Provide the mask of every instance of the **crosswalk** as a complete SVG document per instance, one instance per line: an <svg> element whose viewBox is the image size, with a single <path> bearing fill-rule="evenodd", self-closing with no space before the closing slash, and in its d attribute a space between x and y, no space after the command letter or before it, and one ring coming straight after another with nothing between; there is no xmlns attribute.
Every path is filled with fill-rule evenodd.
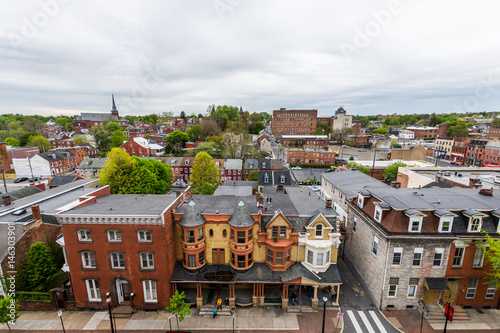
<svg viewBox="0 0 500 333"><path fill-rule="evenodd" d="M387 333L387 331L382 324L375 311L373 310L362 311L350 310L345 311L349 320L354 328L356 333Z"/></svg>

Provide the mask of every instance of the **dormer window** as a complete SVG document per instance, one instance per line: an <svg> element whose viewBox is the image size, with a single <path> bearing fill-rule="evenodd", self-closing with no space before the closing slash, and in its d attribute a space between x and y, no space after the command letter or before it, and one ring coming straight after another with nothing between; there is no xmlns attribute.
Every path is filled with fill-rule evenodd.
<svg viewBox="0 0 500 333"><path fill-rule="evenodd" d="M315 236L318 237L323 237L323 225L321 224L317 224L316 227Z"/></svg>
<svg viewBox="0 0 500 333"><path fill-rule="evenodd" d="M358 207L363 208L364 200L364 198L362 194L358 194Z"/></svg>
<svg viewBox="0 0 500 333"><path fill-rule="evenodd" d="M421 217L415 216L417 217L411 217L410 219L409 230L407 231L412 232L420 232L422 227L422 222L423 218Z"/></svg>
<svg viewBox="0 0 500 333"><path fill-rule="evenodd" d="M281 177L281 183L284 184L285 182L285 176L283 175L281 175L280 179Z"/></svg>
<svg viewBox="0 0 500 333"><path fill-rule="evenodd" d="M482 217L477 217L473 216L470 218L469 227L469 232L480 232L482 224Z"/></svg>
<svg viewBox="0 0 500 333"><path fill-rule="evenodd" d="M440 219L439 228L439 232L451 232L452 226L453 217L441 217Z"/></svg>
<svg viewBox="0 0 500 333"><path fill-rule="evenodd" d="M264 183L268 183L269 182L269 178L267 174L265 174L264 181Z"/></svg>
<svg viewBox="0 0 500 333"><path fill-rule="evenodd" d="M266 168L266 164L264 161L262 164L262 168Z"/></svg>
<svg viewBox="0 0 500 333"><path fill-rule="evenodd" d="M189 165L189 160L186 160L185 163L185 165Z"/></svg>
<svg viewBox="0 0 500 333"><path fill-rule="evenodd" d="M382 209L378 206L376 206L375 209L374 218L377 222L381 222L382 213Z"/></svg>

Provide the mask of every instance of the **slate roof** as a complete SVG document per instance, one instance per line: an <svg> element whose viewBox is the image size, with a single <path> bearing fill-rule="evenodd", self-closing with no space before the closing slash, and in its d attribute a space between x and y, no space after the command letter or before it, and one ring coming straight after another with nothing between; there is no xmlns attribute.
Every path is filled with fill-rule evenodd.
<svg viewBox="0 0 500 333"><path fill-rule="evenodd" d="M52 177L50 183L47 185L51 188L56 187L70 183L75 181L76 178L78 178L78 175L68 175L64 176L60 175L55 175L57 176Z"/></svg>
<svg viewBox="0 0 500 333"><path fill-rule="evenodd" d="M225 160L224 169L229 170L242 170L243 166L243 161L240 159L227 159Z"/></svg>
<svg viewBox="0 0 500 333"><path fill-rule="evenodd" d="M246 160L245 161L245 170L258 170L259 168L259 161L256 159L248 159Z"/></svg>
<svg viewBox="0 0 500 333"><path fill-rule="evenodd" d="M326 207L325 201L321 200L320 196L308 187L285 187L285 190L297 211L299 215L309 216L315 211L321 212L326 217L330 216L335 217L340 216L334 209L330 207Z"/></svg>
<svg viewBox="0 0 500 333"><path fill-rule="evenodd" d="M107 160L107 158L85 158L78 167L78 169L102 169Z"/></svg>
<svg viewBox="0 0 500 333"><path fill-rule="evenodd" d="M366 187L375 188L386 188L390 186L369 176L359 171L354 169L342 171L324 173L321 175L334 184L338 187L340 191L349 197L354 198L358 196L358 191Z"/></svg>
<svg viewBox="0 0 500 333"><path fill-rule="evenodd" d="M322 272L314 273L301 263L295 263L286 270L283 274L281 278L283 283L289 281L302 277L306 278L315 282L322 283L342 284L342 280L341 280L337 265L332 263L326 271Z"/></svg>
<svg viewBox="0 0 500 333"><path fill-rule="evenodd" d="M41 213L42 223L56 225L60 225L59 221L57 219L54 215L42 214ZM33 220L33 215L31 214L14 221L14 222L18 223L19 222L28 222L32 220Z"/></svg>
<svg viewBox="0 0 500 333"><path fill-rule="evenodd" d="M229 186L223 185L225 186L219 186L212 195L228 195L243 196L247 196L252 195L253 190L251 186Z"/></svg>
<svg viewBox="0 0 500 333"><path fill-rule="evenodd" d="M289 186L293 184L292 178L290 172L288 171L259 171L258 180L258 184L262 186L269 186L282 185ZM282 174L285 177L284 182L281 182L281 178ZM266 180L266 174L268 182L264 181Z"/></svg>
<svg viewBox="0 0 500 333"><path fill-rule="evenodd" d="M439 209L434 211L434 214L439 217L446 215L450 215L457 216L457 215L447 210L443 209Z"/></svg>
<svg viewBox="0 0 500 333"><path fill-rule="evenodd" d="M186 227L193 227L198 226L204 224L206 220L205 219L198 210L194 201L190 201L187 208L185 212L179 221L179 225Z"/></svg>
<svg viewBox="0 0 500 333"><path fill-rule="evenodd" d="M447 283L446 278L442 277L441 278L437 277L426 277L425 280L430 291L435 290L439 291L448 290L449 290L448 284Z"/></svg>
<svg viewBox="0 0 500 333"><path fill-rule="evenodd" d="M256 223L255 221L250 214L248 209L243 202L244 201L239 201L239 202L228 222L231 226L238 227L247 227L251 226Z"/></svg>
<svg viewBox="0 0 500 333"><path fill-rule="evenodd" d="M40 153L37 155L48 161L54 161L66 159L69 157L76 156L72 153L67 151L62 152L58 151L52 151L48 152Z"/></svg>
<svg viewBox="0 0 500 333"><path fill-rule="evenodd" d="M42 192L44 191L36 187L32 187L28 186L20 189L11 191L2 195L2 197L6 196L6 195L10 196L11 200L11 202L17 200Z"/></svg>

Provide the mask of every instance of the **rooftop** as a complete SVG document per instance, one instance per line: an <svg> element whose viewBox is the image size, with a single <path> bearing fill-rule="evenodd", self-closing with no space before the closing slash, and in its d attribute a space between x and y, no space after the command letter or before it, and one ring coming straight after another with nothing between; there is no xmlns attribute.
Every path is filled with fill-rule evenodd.
<svg viewBox="0 0 500 333"><path fill-rule="evenodd" d="M317 210L322 213L326 216L338 216L339 214L332 208L327 208L325 202L326 201L321 200L320 196L310 188L300 186L302 187L286 187L286 191L299 214L300 215L311 215L313 211Z"/></svg>
<svg viewBox="0 0 500 333"><path fill-rule="evenodd" d="M369 176L355 169L340 171L335 172L323 173L322 176L332 183L338 188L346 195L352 198L357 197L358 191L366 187L376 188L379 187L389 187L388 185Z"/></svg>

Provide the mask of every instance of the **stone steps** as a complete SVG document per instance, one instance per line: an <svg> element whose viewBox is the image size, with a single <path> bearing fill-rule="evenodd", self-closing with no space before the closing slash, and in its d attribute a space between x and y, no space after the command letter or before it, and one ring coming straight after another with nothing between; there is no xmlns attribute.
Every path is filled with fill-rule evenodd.
<svg viewBox="0 0 500 333"><path fill-rule="evenodd" d="M207 305L203 305L205 306L202 306L199 312L199 316L211 317L213 316L213 312L212 310L213 306ZM231 316L231 314L230 307L224 306L222 306L222 310L218 310L217 313L218 316Z"/></svg>
<svg viewBox="0 0 500 333"><path fill-rule="evenodd" d="M288 306L287 308L287 312L290 313L301 313L301 309L300 306Z"/></svg>

